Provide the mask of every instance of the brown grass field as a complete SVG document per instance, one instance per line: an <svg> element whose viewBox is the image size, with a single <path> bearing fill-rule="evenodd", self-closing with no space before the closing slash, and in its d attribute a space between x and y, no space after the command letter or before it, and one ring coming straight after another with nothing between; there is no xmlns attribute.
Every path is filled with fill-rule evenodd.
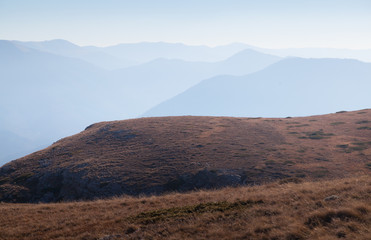
<svg viewBox="0 0 371 240"><path fill-rule="evenodd" d="M260 118L198 117L179 117L145 118L94 124L81 133L62 139L45 149L4 165L0 170L0 201L13 202L40 202L82 200L90 200L118 195L162 194L167 192L224 187L220 176L227 178L239 177L240 181L228 185L253 185L271 182L286 178L298 178L306 180L321 180L364 175L369 175L371 171L371 109L309 117L266 119ZM207 170L207 177L201 174L203 170Z"/></svg>
<svg viewBox="0 0 371 240"><path fill-rule="evenodd" d="M286 240L303 239L341 239L362 240L371 239L371 176L361 176L344 179L311 182L295 183L282 181L259 186L234 188L230 187L218 190L204 190L187 193L174 193L161 196L143 197L124 197L102 200L79 202L40 204L22 204L4 203L0 204L0 239L48 239L154 239L282 239ZM337 196L328 200L324 199L333 195Z"/></svg>
<svg viewBox="0 0 371 240"><path fill-rule="evenodd" d="M148 118L98 123L88 127L85 131L57 142L45 149L14 161L0 168L0 239L97 239L104 240L127 239L264 239L268 240L333 239L371 239L371 109L308 117L279 119L210 117L182 117ZM227 187L219 182L237 175L244 181ZM208 185L196 185L205 181Z"/></svg>

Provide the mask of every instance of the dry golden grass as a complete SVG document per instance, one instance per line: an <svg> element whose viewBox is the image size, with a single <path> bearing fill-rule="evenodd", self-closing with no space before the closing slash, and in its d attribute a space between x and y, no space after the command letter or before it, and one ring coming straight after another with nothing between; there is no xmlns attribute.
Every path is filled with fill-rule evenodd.
<svg viewBox="0 0 371 240"><path fill-rule="evenodd" d="M186 193L175 193L162 196L142 197L125 197L85 202L56 203L48 204L14 204L4 203L0 204L0 239L142 239L307 239L370 239L371 233L371 177L367 175L352 178L312 182L292 183L276 182L260 186L232 188ZM334 195L338 196L325 200L325 198Z"/></svg>

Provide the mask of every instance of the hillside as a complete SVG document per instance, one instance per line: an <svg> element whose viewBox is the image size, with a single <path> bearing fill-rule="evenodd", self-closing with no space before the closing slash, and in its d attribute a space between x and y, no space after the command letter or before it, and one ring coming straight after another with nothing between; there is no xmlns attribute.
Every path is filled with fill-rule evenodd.
<svg viewBox="0 0 371 240"><path fill-rule="evenodd" d="M0 168L0 201L13 202L48 202L99 198L119 195L158 194L170 191L181 191L228 186L260 184L287 178L302 178L310 180L329 178L339 178L370 173L371 157L371 109L352 112L344 112L320 116L278 119L210 117L183 117L145 118L120 121L95 123L81 133L62 139L45 149L9 163Z"/></svg>
<svg viewBox="0 0 371 240"><path fill-rule="evenodd" d="M354 110L368 108L371 103L371 96L368 91L371 87L371 63L364 63L356 60L342 59L313 59L287 58L269 66L262 70L245 76L236 77L232 76L220 76L205 80L171 99L162 103L146 112L143 116L171 116L190 115L209 116L274 117L303 116L323 114L345 110Z"/></svg>
<svg viewBox="0 0 371 240"><path fill-rule="evenodd" d="M13 156L21 152L32 153L28 150L48 145L62 137L71 135L80 131L90 123L106 120L126 119L136 117L160 103L182 92L206 78L222 74L247 74L261 69L280 60L281 58L252 51L244 51L223 61L213 63L201 62L190 62L172 59L158 59L148 63L133 67L111 71L96 66L90 57L98 58L108 64L110 62L91 54L82 48L62 40L24 43L20 42L0 40L0 77L1 81L0 96L0 128L30 140L31 147L23 147L24 144L15 142L13 147L4 149L0 161L4 163L14 159L5 156Z"/></svg>
<svg viewBox="0 0 371 240"><path fill-rule="evenodd" d="M295 183L287 183L283 182L251 187L227 188L215 191L201 191L183 194L177 193L163 196L134 198L126 197L88 202L61 203L53 204L18 204L0 203L0 239L47 240L59 239L104 240L135 239L241 239L314 240L330 240L339 239L364 240L369 239L371 226L371 211L370 204L371 178L367 176L356 177L326 181Z"/></svg>

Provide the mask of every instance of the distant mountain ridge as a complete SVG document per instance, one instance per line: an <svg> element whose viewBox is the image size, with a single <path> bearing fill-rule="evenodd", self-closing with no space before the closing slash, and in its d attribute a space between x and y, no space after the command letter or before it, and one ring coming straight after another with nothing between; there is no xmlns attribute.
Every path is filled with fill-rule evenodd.
<svg viewBox="0 0 371 240"><path fill-rule="evenodd" d="M271 49L256 47L250 47L255 50L263 53L270 54L282 57L290 57L313 58L328 58L351 59L356 59L360 61L367 62L371 63L371 49L347 49L325 48L297 48L275 49Z"/></svg>
<svg viewBox="0 0 371 240"><path fill-rule="evenodd" d="M205 80L184 92L146 112L143 116L170 116L193 115L263 117L278 117L315 115L344 110L354 110L371 106L371 96L368 91L371 87L371 64L361 62L356 60L288 58L278 62L258 72L244 76L237 77L231 76L220 76Z"/></svg>
<svg viewBox="0 0 371 240"><path fill-rule="evenodd" d="M177 59L167 59L163 58L154 60L150 62L137 66L113 71L109 78L123 86L122 92L125 96L129 96L138 106L142 106L141 111L137 111L137 115L141 114L152 107L156 104L160 103L178 94L200 82L204 79L214 76L221 75L244 75L258 71L282 59L272 55L262 54L253 50L244 50L223 61L211 63L205 62L190 62Z"/></svg>
<svg viewBox="0 0 371 240"><path fill-rule="evenodd" d="M232 44L224 46L215 47L199 46L190 46L178 43L153 42L147 42L128 44L122 44L106 47L100 47L88 46L82 47L61 39L55 39L55 40L36 42L31 42L11 41L18 45L34 49L67 57L72 57L77 58L106 69L111 70L128 67L145 63L159 58L178 59L186 61L209 62L221 61L247 48L248 45L242 44Z"/></svg>
<svg viewBox="0 0 371 240"><path fill-rule="evenodd" d="M231 74L236 75L250 73L261 69L279 60L279 57L259 53L251 50L240 53L224 61L212 63L204 62L189 62L177 59L159 59L140 65L113 71L108 71L82 59L77 56L73 56L76 46L64 41L55 41L48 44L64 45L66 49L65 56L50 51L50 45L31 43L48 49L37 50L16 42L8 41L0 41L0 74L2 87L0 91L0 121L4 129L35 142L31 149L51 143L60 138L80 131L92 122L130 118L136 117L152 107L182 92L206 78L222 74ZM3 155L13 155L12 151ZM10 159L0 159L2 163ZM20 149L16 152L22 152L26 149Z"/></svg>
<svg viewBox="0 0 371 240"><path fill-rule="evenodd" d="M83 60L98 67L104 68L109 70L131 66L136 64L136 63L123 57L119 58L106 53L98 49L91 49L83 47L78 46L72 43L65 40L58 40L45 41L41 42L30 42L12 41L16 44L22 46L40 51L54 54L66 57L71 57Z"/></svg>
<svg viewBox="0 0 371 240"><path fill-rule="evenodd" d="M248 49L258 51L258 52L282 57L322 58L356 59L362 61L371 62L371 49L356 50L352 49L320 48L297 48L273 49L258 47L242 43L234 43L226 45L213 47L188 45L180 43L152 42L126 43L106 47L84 46L79 46L65 40L59 39L54 40L35 42L12 41L25 47L69 57L75 57L93 64L100 67L111 70L142 64L153 60L159 58L178 59L186 61L207 62L214 62L221 61L241 51Z"/></svg>
<svg viewBox="0 0 371 240"><path fill-rule="evenodd" d="M271 51L239 43L216 47L196 46L188 46L184 44L162 43L121 44L108 47L81 47L64 40L55 40L39 42L25 42L0 40L0 127L34 143L28 149L35 149L49 144L62 137L76 133L92 122L107 120L134 118L140 116L180 115L186 114L203 115L211 114L220 115L267 116L265 110L269 109L278 116L285 115L284 109L295 101L285 103L278 99L292 97L296 90L291 88L291 93L279 96L269 105L269 96L262 98L271 87L280 88L273 83L268 83L251 93L242 90L247 86L240 85L234 94L226 93L234 88L228 85L235 83L237 78L225 75L241 76L259 71L282 59L274 55L266 54ZM360 90L355 99L359 99L359 104L352 105L339 99L337 107L332 101L317 102L318 111L305 111L313 106L298 106L303 112L297 115L306 115L333 112L337 109L357 109L369 107L367 96L360 99L368 85L358 83L357 85L366 87ZM170 100L185 91L189 92L202 81L210 78L214 78L198 86L207 87L199 93L202 95L192 97L179 107L178 103L164 111L152 110L167 105ZM19 156L14 153L31 153L20 143L14 148L6 148L0 156L0 165L12 159L3 156ZM360 72L353 71L354 76L344 74L357 81L360 75L368 76L368 72L358 68ZM221 79L225 79L223 90L212 96L214 88ZM318 65L318 69L312 69L308 76L316 72L325 76L329 70ZM368 56L367 50L349 50L345 56L350 56L355 52ZM193 102L195 106L191 111L183 111L185 107ZM216 104L205 106L206 96ZM242 111L238 103L249 101ZM354 64L349 60L345 65L340 67L340 72L347 68L346 64ZM295 116L296 112L287 109L286 114ZM321 92L318 89L312 89L313 96ZM243 96L256 94L254 98L247 99ZM277 70L274 78L277 79L281 72ZM286 50L276 53L285 56ZM270 96L274 96L278 92L273 90ZM288 70L282 73L290 75ZM299 66L293 65L292 70ZM343 95L349 95L344 90ZM210 83L215 80L216 85ZM331 104L331 108L324 109Z"/></svg>

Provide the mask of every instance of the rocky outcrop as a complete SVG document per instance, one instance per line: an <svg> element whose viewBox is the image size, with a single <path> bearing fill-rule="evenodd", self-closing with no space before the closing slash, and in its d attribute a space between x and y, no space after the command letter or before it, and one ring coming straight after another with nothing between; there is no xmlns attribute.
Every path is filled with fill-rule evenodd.
<svg viewBox="0 0 371 240"><path fill-rule="evenodd" d="M215 189L228 186L250 185L255 182L241 170L225 169L212 170L204 169L192 174L185 174L173 177L165 184L161 184L149 186L119 182L114 177L102 179L96 178L89 178L85 171L76 172L69 169L65 169L61 171L51 172L43 174L26 174L18 179L17 186L7 183L0 186L0 200L7 202L51 202L81 200L89 200L124 195L122 194L135 195L143 194L152 195L156 195L173 191L182 192L200 189ZM279 174L276 177L281 178L285 175Z"/></svg>

